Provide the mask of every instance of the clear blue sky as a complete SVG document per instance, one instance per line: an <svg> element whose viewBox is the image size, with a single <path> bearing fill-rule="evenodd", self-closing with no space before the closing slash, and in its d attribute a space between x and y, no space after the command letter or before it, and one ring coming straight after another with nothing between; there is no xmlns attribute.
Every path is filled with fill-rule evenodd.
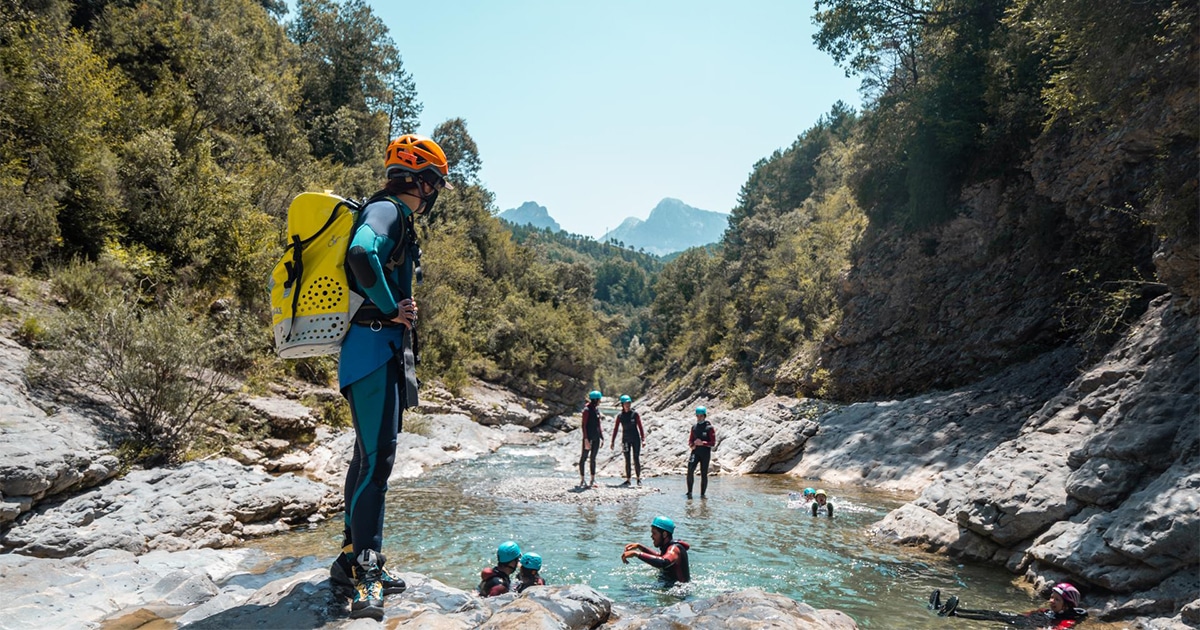
<svg viewBox="0 0 1200 630"><path fill-rule="evenodd" d="M738 2L655 0L559 1L545 0L452 0L430 3L369 0L389 27L424 104L420 132L428 135L440 121L462 116L481 151L483 183L495 193L499 211L531 200L542 204L567 231L598 237L630 215L644 218L663 197L674 197L701 209L729 213L754 163L793 142L839 99L859 108L858 79L849 78L812 44L812 0L745 0Z"/></svg>

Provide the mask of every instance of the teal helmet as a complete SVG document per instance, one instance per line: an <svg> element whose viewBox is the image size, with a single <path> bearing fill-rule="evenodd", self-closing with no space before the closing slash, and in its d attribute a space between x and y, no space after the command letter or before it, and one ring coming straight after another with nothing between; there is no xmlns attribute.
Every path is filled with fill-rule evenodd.
<svg viewBox="0 0 1200 630"><path fill-rule="evenodd" d="M540 570L542 563L542 559L540 555L533 552L522 554L520 561L521 565L525 568L531 570Z"/></svg>
<svg viewBox="0 0 1200 630"><path fill-rule="evenodd" d="M621 403L631 403L632 401L631 397L627 395L622 395L619 399L620 404Z"/></svg>
<svg viewBox="0 0 1200 630"><path fill-rule="evenodd" d="M803 490L803 496L812 496L816 494L816 492L814 488L808 487Z"/></svg>
<svg viewBox="0 0 1200 630"><path fill-rule="evenodd" d="M673 520L667 517L659 515L655 517L652 523L652 527L657 528L671 534L673 534L675 527Z"/></svg>
<svg viewBox="0 0 1200 630"><path fill-rule="evenodd" d="M519 558L522 554L520 547L516 542L509 540L498 546L497 555L498 562L502 564L510 562Z"/></svg>
<svg viewBox="0 0 1200 630"><path fill-rule="evenodd" d="M705 406L697 406L695 409L695 413L698 415L707 415L707 410Z"/></svg>
<svg viewBox="0 0 1200 630"><path fill-rule="evenodd" d="M597 390L592 390L588 395L589 400L600 400L602 397L602 393Z"/></svg>

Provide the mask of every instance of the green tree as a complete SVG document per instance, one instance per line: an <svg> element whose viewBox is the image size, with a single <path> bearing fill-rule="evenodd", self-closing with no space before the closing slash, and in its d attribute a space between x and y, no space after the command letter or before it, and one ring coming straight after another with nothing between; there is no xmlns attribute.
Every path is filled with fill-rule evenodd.
<svg viewBox="0 0 1200 630"><path fill-rule="evenodd" d="M291 39L299 46L302 66L301 113L314 156L330 158L343 164L358 164L379 158L389 137L414 130L421 110L412 78L404 68L399 54L385 24L363 0L300 0L297 5L297 16L287 29Z"/></svg>
<svg viewBox="0 0 1200 630"><path fill-rule="evenodd" d="M445 151L448 159L451 182L464 185L479 185L478 175L482 165L477 145L467 130L466 121L461 118L452 118L438 125L433 132L432 137Z"/></svg>

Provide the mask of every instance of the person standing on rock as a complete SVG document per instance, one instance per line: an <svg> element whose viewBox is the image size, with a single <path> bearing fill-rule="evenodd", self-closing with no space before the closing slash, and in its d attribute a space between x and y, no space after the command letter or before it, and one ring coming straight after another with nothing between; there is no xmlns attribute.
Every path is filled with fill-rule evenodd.
<svg viewBox="0 0 1200 630"><path fill-rule="evenodd" d="M690 581L690 570L688 558L689 543L674 540L675 525L672 519L664 516L658 516L653 519L651 529L652 542L657 551L649 549L638 543L630 543L626 545L621 557L623 563L628 564L629 558L636 557L644 562L661 570L663 580L669 584L680 582L685 583Z"/></svg>
<svg viewBox="0 0 1200 630"><path fill-rule="evenodd" d="M602 440L601 412L597 409L602 395L601 391L592 390L588 396L589 400L582 413L581 429L583 440L581 457L579 461L580 487L595 487L596 459ZM590 483L584 483L585 465L590 457Z"/></svg>
<svg viewBox="0 0 1200 630"><path fill-rule="evenodd" d="M512 540L502 543L497 550L497 566L481 571L481 581L477 590L482 597L491 597L509 593L511 585L511 576L517 569L522 553L518 544Z"/></svg>
<svg viewBox="0 0 1200 630"><path fill-rule="evenodd" d="M1052 587L1048 595L1050 607L1021 614L1012 612L965 609L958 606L958 598L952 595L944 604L940 603L940 590L933 591L929 601L929 608L938 611L938 616L949 616L967 619L1003 622L1011 627L1030 628L1047 628L1062 630L1073 628L1081 621L1087 617L1087 610L1078 607L1080 600L1080 593L1071 583L1061 582Z"/></svg>
<svg viewBox="0 0 1200 630"><path fill-rule="evenodd" d="M645 437L640 415L631 409L632 398L627 395L623 395L619 399L623 409L617 416L610 445L610 450L615 447L618 430L622 432L623 451L625 466L625 480L623 485L629 486L631 480L631 455L636 469L637 485L641 487L640 449Z"/></svg>
<svg viewBox="0 0 1200 630"><path fill-rule="evenodd" d="M687 491L686 496L689 500L693 497L694 471L698 465L700 469L701 481L700 498L705 498L708 482L708 473L712 449L716 444L716 435L715 430L707 419L707 408L699 405L695 410L697 421L690 431L688 445L691 450L687 470Z"/></svg>
<svg viewBox="0 0 1200 630"><path fill-rule="evenodd" d="M386 150L385 164L387 180L383 189L368 200L359 213L348 244L346 264L351 285L367 298L355 315L342 344L339 363L339 388L349 403L356 439L344 486L345 515L343 549L329 570L333 585L354 588L350 616L383 619L383 595L404 591L405 583L387 572L381 551L387 481L391 473L404 409L417 405L415 322L418 308L413 296L413 279L420 279L420 250L415 240L414 217L429 215L440 191L451 187L447 181L448 161L442 148L430 138L408 134L391 141Z"/></svg>

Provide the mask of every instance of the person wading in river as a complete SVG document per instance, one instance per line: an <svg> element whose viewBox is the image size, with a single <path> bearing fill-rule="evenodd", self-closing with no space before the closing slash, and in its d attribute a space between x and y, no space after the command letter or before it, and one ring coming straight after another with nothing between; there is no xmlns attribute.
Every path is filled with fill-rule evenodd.
<svg viewBox="0 0 1200 630"><path fill-rule="evenodd" d="M693 495L694 471L698 465L700 469L701 481L700 498L705 498L708 482L708 473L712 449L716 444L716 437L715 430L707 419L707 408L699 405L695 410L697 421L690 431L688 445L691 450L687 470L687 498L691 499Z"/></svg>
<svg viewBox="0 0 1200 630"><path fill-rule="evenodd" d="M481 571L481 581L477 589L480 596L485 597L491 597L508 593L511 587L511 576L517 569L522 553L518 544L512 540L502 543L497 550L497 562L496 566Z"/></svg>
<svg viewBox="0 0 1200 630"><path fill-rule="evenodd" d="M640 451L644 438L644 432L640 416L636 411L632 411L631 407L632 399L627 395L623 395L619 398L623 409L617 416L610 445L610 450L615 447L618 430L622 432L623 451L625 466L625 480L623 485L629 485L631 478L631 456L636 469L637 485L641 485Z"/></svg>
<svg viewBox="0 0 1200 630"><path fill-rule="evenodd" d="M579 463L580 482L578 487L595 487L596 459L602 440L603 433L601 422L601 413L598 408L602 395L600 391L591 391L588 396L589 400L582 413L581 431L583 440L581 457ZM590 483L584 482L585 466L590 457Z"/></svg>
<svg viewBox="0 0 1200 630"><path fill-rule="evenodd" d="M688 558L689 543L673 540L675 525L670 517L658 516L653 519L651 530L652 541L657 551L649 549L638 543L630 543L626 545L621 557L623 563L628 564L629 558L636 557L646 563L661 570L664 582L671 584L678 582L690 582L690 570Z"/></svg>
<svg viewBox="0 0 1200 630"><path fill-rule="evenodd" d="M1080 593L1071 583L1061 582L1051 588L1048 595L1050 607L1021 614L1013 612L966 609L959 607L957 596L951 596L944 605L940 600L940 590L934 590L929 601L929 608L938 611L939 616L949 616L967 619L1003 622L1011 627L1030 628L1047 628L1062 630L1073 628L1087 616L1087 610L1078 607L1080 600Z"/></svg>

